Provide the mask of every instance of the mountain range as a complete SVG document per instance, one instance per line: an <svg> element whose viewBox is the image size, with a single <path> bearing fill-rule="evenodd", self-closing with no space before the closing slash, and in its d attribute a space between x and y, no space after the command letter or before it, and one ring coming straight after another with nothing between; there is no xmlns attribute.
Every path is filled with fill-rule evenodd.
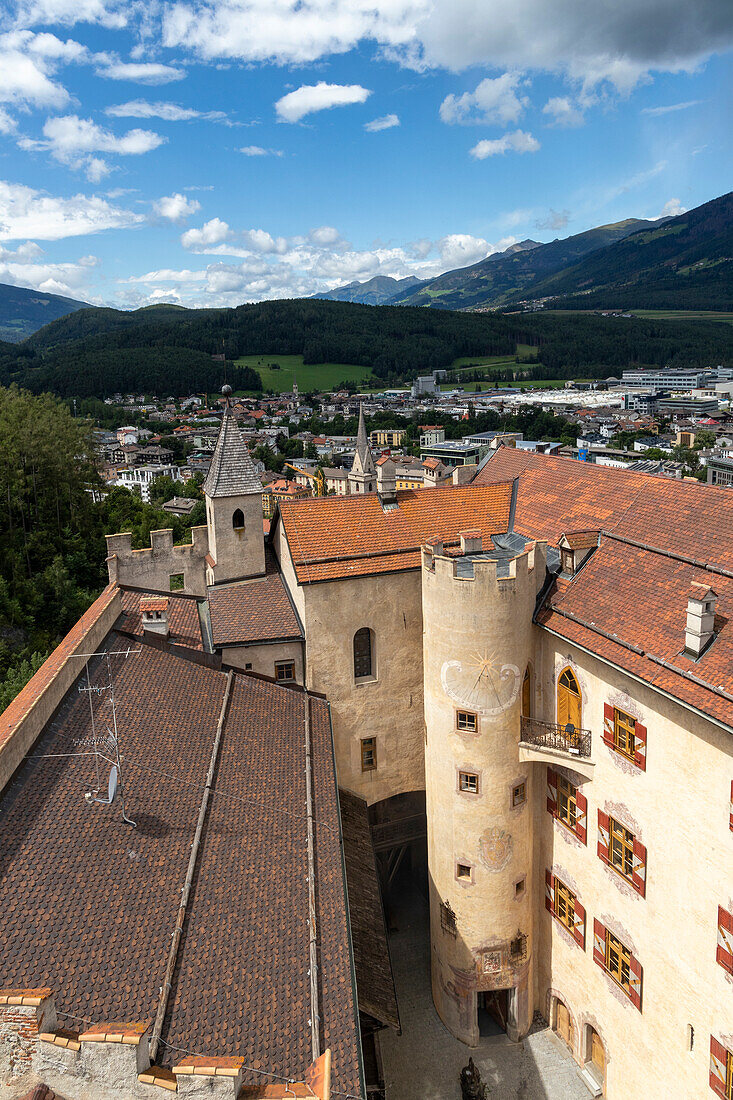
<svg viewBox="0 0 733 1100"><path fill-rule="evenodd" d="M374 305L384 304L397 295L404 293L421 284L421 280L416 277L411 276L401 279L396 279L389 276L376 276L362 283L355 281L331 291L319 293L311 296L316 299L323 300L356 302L361 304Z"/></svg>
<svg viewBox="0 0 733 1100"><path fill-rule="evenodd" d="M8 342L20 342L48 323L79 309L87 308L87 303L54 294L49 294L34 290L0 283L0 340Z"/></svg>

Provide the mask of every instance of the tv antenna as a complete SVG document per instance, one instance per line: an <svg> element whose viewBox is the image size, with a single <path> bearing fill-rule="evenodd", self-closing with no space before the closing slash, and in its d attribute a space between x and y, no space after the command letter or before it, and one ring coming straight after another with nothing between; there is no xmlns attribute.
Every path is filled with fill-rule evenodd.
<svg viewBox="0 0 733 1100"><path fill-rule="evenodd" d="M124 758L120 753L119 738L113 680L111 670L110 656L120 656L125 658L141 653L141 648L132 651L129 647L125 650L115 651L104 651L88 654L73 654L86 660L86 685L79 683L77 691L88 694L90 710L92 737L78 743L91 746L94 750L96 774L96 786L85 793L85 798L88 803L96 802L101 805L109 806L113 805L119 793L123 821L135 828L137 824L126 815L122 765ZM93 700L93 695L100 696L105 693L109 693L108 701L112 711L112 728L107 726L105 737L97 737ZM105 659L107 671L107 683L92 684L89 671L89 661L90 657L101 657ZM110 767L107 783L106 797L100 793L103 788L100 766L100 760L104 760Z"/></svg>

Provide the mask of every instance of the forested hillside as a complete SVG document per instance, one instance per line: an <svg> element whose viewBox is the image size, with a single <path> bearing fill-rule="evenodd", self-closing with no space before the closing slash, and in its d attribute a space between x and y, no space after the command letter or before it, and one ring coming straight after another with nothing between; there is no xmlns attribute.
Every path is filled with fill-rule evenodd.
<svg viewBox="0 0 733 1100"><path fill-rule="evenodd" d="M50 322L75 310L84 308L85 303L55 294L46 293L29 288L0 283L0 340L11 342L19 342Z"/></svg>
<svg viewBox="0 0 733 1100"><path fill-rule="evenodd" d="M218 388L224 380L225 364L212 360L212 353L224 352L230 361L242 355L303 355L305 363L340 363L366 366L384 384L402 383L421 373L450 366L457 357L514 355L518 345L524 345L521 368L528 378L604 376L634 365L683 366L733 362L733 343L729 326L709 322L611 318L589 315L549 316L538 314L479 314L311 300L295 300L263 303L216 311L178 311L135 322L135 315L109 310L85 310L48 326L22 345L0 345L0 385L16 382L34 392L52 391L62 396L103 397L117 391L180 395ZM236 390L261 390L261 379L254 369L226 363L226 377Z"/></svg>

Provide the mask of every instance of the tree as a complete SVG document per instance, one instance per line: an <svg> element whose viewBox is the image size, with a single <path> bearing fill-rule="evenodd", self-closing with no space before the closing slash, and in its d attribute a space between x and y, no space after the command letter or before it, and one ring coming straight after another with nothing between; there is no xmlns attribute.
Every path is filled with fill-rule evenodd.
<svg viewBox="0 0 733 1100"><path fill-rule="evenodd" d="M711 448L715 445L716 439L715 433L713 431L706 429L702 429L696 433L694 443L695 449L706 449Z"/></svg>
<svg viewBox="0 0 733 1100"><path fill-rule="evenodd" d="M306 444L304 454L306 458L311 459L318 459L318 452L315 444L313 440L309 440Z"/></svg>

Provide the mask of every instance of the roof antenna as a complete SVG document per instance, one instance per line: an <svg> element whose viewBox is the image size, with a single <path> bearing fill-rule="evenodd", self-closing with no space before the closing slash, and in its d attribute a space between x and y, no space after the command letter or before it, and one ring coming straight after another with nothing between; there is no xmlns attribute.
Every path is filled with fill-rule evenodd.
<svg viewBox="0 0 733 1100"><path fill-rule="evenodd" d="M122 766L123 758L120 753L115 699L110 660L111 655L131 656L130 648L112 655L108 650L93 654L75 654L86 658L86 686L80 684L78 688L80 692L89 694L90 708L92 719L92 743L94 747L96 767L96 786L85 793L85 799L89 803L95 802L105 806L113 805L119 792L123 821L135 828L137 824L126 815ZM104 692L109 692L112 715L112 730L107 726L107 735L104 740L96 736L92 699L92 694L100 695ZM90 684L88 658L100 655L106 659L108 678L107 684ZM101 780L99 765L100 757L111 765L108 777L106 798L100 796ZM109 759L100 749L106 750L113 759ZM139 648L132 655L140 652Z"/></svg>

